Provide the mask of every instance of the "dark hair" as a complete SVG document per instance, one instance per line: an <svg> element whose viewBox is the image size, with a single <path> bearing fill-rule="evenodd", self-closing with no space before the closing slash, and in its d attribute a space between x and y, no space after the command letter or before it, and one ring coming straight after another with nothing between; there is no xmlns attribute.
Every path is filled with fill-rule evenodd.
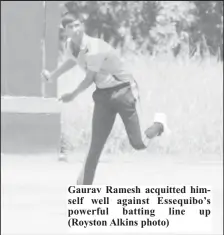
<svg viewBox="0 0 224 235"><path fill-rule="evenodd" d="M82 14L78 13L73 14L68 12L67 13L66 12L62 18L61 23L61 24L63 27L64 28L65 28L67 24L72 23L74 21L78 20L83 23L84 22L84 18L83 18Z"/></svg>

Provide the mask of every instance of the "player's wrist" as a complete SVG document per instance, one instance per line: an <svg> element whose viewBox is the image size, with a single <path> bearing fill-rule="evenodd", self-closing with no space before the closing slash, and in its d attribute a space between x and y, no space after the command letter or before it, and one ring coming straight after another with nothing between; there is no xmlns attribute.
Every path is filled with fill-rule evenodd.
<svg viewBox="0 0 224 235"><path fill-rule="evenodd" d="M77 90L74 91L70 94L72 94L72 98L75 99L76 98L78 94Z"/></svg>
<svg viewBox="0 0 224 235"><path fill-rule="evenodd" d="M49 76L49 82L53 82L53 81L57 80L58 77L57 72L58 71L54 71L50 73Z"/></svg>
<svg viewBox="0 0 224 235"><path fill-rule="evenodd" d="M48 82L50 83L54 81L55 79L55 77L53 73L54 72L50 73Z"/></svg>

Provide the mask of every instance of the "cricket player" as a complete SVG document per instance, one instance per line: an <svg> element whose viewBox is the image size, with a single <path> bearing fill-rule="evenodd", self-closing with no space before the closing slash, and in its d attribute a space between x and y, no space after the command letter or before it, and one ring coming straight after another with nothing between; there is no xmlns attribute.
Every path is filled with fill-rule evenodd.
<svg viewBox="0 0 224 235"><path fill-rule="evenodd" d="M76 16L67 13L63 18L61 23L65 30L68 39L65 46L65 54L66 59L63 64L52 72L45 70L42 73L42 77L47 81L55 80L63 74L75 66L78 65L86 71L86 75L84 79L73 92L64 95L59 99L63 102L69 102L76 98L81 93L93 84L95 84L96 88L93 94L94 108L92 122L92 135L90 148L88 153L82 170L77 180L77 184L82 185L91 185L93 182L98 162L105 144L115 122L116 114L120 115L125 127L130 143L134 149L139 150L146 149L151 139L164 133L169 131L167 126L165 114L159 113L155 115L153 124L145 130L142 130L138 108L139 97L135 79L129 70L126 69L125 64L112 46L101 39L88 36L85 32L84 21L80 15Z"/></svg>

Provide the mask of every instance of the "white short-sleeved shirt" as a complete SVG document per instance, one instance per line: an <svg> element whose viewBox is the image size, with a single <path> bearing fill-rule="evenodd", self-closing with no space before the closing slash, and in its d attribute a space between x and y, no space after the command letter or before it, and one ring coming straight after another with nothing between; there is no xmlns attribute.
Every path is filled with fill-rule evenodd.
<svg viewBox="0 0 224 235"><path fill-rule="evenodd" d="M67 40L65 51L65 57L72 59L76 61L78 65L86 71L90 70L91 71L98 72L94 82L98 88L106 88L113 87L128 81L131 82L132 76L130 72L126 68L124 63L116 51L112 46L101 39L91 37L85 34L84 35L80 51L77 54L73 42L72 44L71 38Z"/></svg>

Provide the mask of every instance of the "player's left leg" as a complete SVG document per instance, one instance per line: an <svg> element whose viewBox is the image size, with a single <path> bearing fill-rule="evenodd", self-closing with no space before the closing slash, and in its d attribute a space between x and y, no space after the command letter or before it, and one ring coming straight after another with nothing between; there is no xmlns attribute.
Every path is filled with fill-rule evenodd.
<svg viewBox="0 0 224 235"><path fill-rule="evenodd" d="M151 140L157 136L160 136L166 129L166 117L164 114L160 114L160 116L156 115L153 124L145 130L144 129L139 110L139 102L133 94L132 89L130 86L122 89L115 97L117 110L121 117L125 126L126 132L127 132L130 143L134 149L139 150L147 148Z"/></svg>
<svg viewBox="0 0 224 235"><path fill-rule="evenodd" d="M164 129L163 124L159 122L155 122L149 127L144 131L143 130L141 125L142 125L139 119L139 115L137 111L135 106L128 108L127 109L127 105L125 108L120 108L119 113L122 119L129 139L130 143L134 149L139 150L147 148L150 142L150 140L162 134Z"/></svg>

